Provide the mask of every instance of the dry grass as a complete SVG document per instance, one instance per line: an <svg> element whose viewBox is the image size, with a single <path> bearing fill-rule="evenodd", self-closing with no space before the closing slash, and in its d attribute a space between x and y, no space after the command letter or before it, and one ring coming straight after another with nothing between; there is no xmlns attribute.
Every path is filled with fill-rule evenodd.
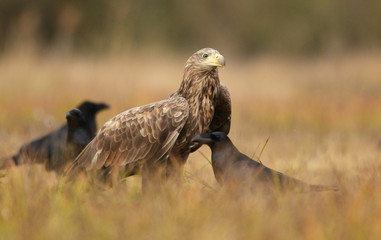
<svg viewBox="0 0 381 240"><path fill-rule="evenodd" d="M220 74L222 82L229 87L233 101L233 124L230 136L237 147L250 156L259 153L267 138L271 137L261 158L263 163L278 170L312 183L338 184L341 190L337 193L285 194L273 198L266 196L230 195L218 190L210 165L200 153L193 153L187 164L183 187L178 191L170 185L164 192L141 195L139 177L132 177L115 189L101 191L80 182L70 185L38 166L27 166L11 169L0 181L0 239L238 239L378 239L381 235L381 166L380 151L377 147L381 134L381 53L357 53L337 56L326 56L314 59L293 59L266 57L245 60L225 55L228 65ZM113 108L98 115L100 125L114 115L128 108L164 98L178 87L186 57L164 56L154 53L147 55L93 59L74 57L67 58L12 55L0 59L0 156L11 155L23 143L55 128L63 122L66 111L85 99L108 102ZM209 157L211 152L204 146L200 151Z"/></svg>

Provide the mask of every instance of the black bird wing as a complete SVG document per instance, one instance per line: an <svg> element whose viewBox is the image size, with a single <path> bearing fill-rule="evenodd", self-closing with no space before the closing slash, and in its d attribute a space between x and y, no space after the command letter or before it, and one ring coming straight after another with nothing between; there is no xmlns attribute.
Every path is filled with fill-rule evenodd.
<svg viewBox="0 0 381 240"><path fill-rule="evenodd" d="M105 167L122 166L133 163L142 163L145 161L152 161L159 160L169 152L173 146L180 132L187 120L189 113L189 106L186 100L181 97L174 97L150 104L128 110L118 115L106 122L95 138L89 143L76 159L71 171L75 173L75 169L79 168L88 170L93 169L100 169Z"/></svg>
<svg viewBox="0 0 381 240"><path fill-rule="evenodd" d="M37 163L44 163L52 161L52 157L59 157L62 152L62 149L65 147L67 134L67 125L65 124L58 129L48 134L30 142L31 143L24 144L20 149L18 153L14 158L17 164L24 162L29 162L29 161Z"/></svg>
<svg viewBox="0 0 381 240"><path fill-rule="evenodd" d="M307 183L295 178L286 175L282 173L267 167L260 163L251 159L245 155L243 153L239 161L235 161L236 168L240 178L250 179L254 186L259 184L257 183L262 183L273 188L281 190L291 190L299 192L318 191L335 190L339 189L335 186L319 185L315 185Z"/></svg>

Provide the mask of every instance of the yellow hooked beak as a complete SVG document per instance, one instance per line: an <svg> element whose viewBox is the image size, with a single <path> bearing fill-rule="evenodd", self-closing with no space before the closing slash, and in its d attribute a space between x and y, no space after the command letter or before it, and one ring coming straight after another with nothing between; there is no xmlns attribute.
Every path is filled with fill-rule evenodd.
<svg viewBox="0 0 381 240"><path fill-rule="evenodd" d="M224 57L220 54L218 53L217 53L210 55L206 60L205 58L205 63L211 66L224 67L225 65L225 61Z"/></svg>

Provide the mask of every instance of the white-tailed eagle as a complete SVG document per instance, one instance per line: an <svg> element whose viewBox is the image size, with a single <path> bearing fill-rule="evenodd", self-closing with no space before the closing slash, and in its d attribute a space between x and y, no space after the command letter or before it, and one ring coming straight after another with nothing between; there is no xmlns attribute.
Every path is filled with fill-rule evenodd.
<svg viewBox="0 0 381 240"><path fill-rule="evenodd" d="M212 131L224 131L227 135L230 129L231 107L231 99L227 88L220 84L217 68L225 66L225 59L218 51L210 48L205 48L196 52L187 60L184 71L183 79L178 90L166 99L143 106L130 109L117 115L105 123L96 136L79 155L74 162L70 172L74 175L78 170L91 171L105 169L122 169L128 166L142 166L143 187L149 182L156 182L155 177L179 176L182 168L188 157L189 153L199 147L191 145L192 138L199 134Z"/></svg>

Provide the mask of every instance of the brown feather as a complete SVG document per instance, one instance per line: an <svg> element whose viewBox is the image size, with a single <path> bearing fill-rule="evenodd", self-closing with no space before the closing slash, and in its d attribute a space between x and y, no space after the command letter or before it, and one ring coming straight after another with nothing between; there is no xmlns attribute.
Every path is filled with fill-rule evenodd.
<svg viewBox="0 0 381 240"><path fill-rule="evenodd" d="M151 155L151 158L160 158L164 152L168 152L173 145L188 116L189 109L188 104L184 98L176 97L126 111L116 116L107 122L97 135L76 159L76 164L87 169L94 167L98 169L107 164L107 166L120 166L132 162L149 160L142 157ZM154 124L144 119L171 119L172 124L166 127L161 130L157 128L152 129L152 133L145 131L147 124ZM165 108L173 109L162 116L156 116L152 114L163 113ZM151 149L156 149L156 153L150 153ZM151 108L157 111L145 111ZM109 158L110 155L114 157L118 156L118 158ZM127 124L120 124L124 122Z"/></svg>
<svg viewBox="0 0 381 240"><path fill-rule="evenodd" d="M230 130L231 116L231 101L230 94L226 86L222 84L220 86L220 90L216 98L215 111L215 115L214 113L213 119L209 127L209 131L213 132L218 131L224 132L224 133L228 134Z"/></svg>

